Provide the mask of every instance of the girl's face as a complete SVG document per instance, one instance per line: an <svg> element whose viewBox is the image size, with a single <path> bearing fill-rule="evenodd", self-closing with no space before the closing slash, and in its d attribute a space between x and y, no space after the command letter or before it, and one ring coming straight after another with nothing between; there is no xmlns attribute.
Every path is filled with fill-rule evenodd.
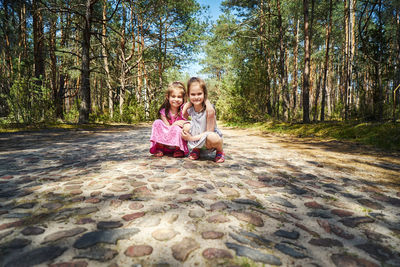
<svg viewBox="0 0 400 267"><path fill-rule="evenodd" d="M181 90L177 89L173 89L171 93L169 95L169 103L171 107L171 108L175 108L179 109L179 108L183 103L183 94Z"/></svg>
<svg viewBox="0 0 400 267"><path fill-rule="evenodd" d="M204 94L203 90L200 86L200 84L196 82L196 83L191 84L190 89L189 97L190 101L194 106L198 106L203 105L204 99Z"/></svg>

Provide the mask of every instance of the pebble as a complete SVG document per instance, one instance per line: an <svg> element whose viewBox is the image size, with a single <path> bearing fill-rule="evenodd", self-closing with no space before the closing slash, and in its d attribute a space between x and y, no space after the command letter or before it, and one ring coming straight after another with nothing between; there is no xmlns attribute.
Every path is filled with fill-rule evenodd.
<svg viewBox="0 0 400 267"><path fill-rule="evenodd" d="M309 243L310 244L317 246L326 247L331 247L336 246L343 247L343 243L338 240L329 238L314 238L310 240Z"/></svg>
<svg viewBox="0 0 400 267"><path fill-rule="evenodd" d="M38 235L42 234L45 230L42 228L33 226L29 226L25 228L20 232L24 235Z"/></svg>
<svg viewBox="0 0 400 267"><path fill-rule="evenodd" d="M295 230L288 232L290 231L286 231L281 229L279 230L275 232L274 231L274 235L290 239L296 240L298 239L300 234L298 233L300 232L294 231Z"/></svg>
<svg viewBox="0 0 400 267"><path fill-rule="evenodd" d="M191 210L189 213L189 217L194 218L200 218L204 217L205 213L203 210L199 209L194 209L196 210Z"/></svg>
<svg viewBox="0 0 400 267"><path fill-rule="evenodd" d="M292 208L296 208L296 206L287 200L281 197L275 196L270 196L266 198L268 199L267 200L271 202L285 207Z"/></svg>
<svg viewBox="0 0 400 267"><path fill-rule="evenodd" d="M177 260L182 262L186 261L187 258L190 253L195 250L199 248L200 248L200 246L193 238L185 237L178 243L174 244L171 248L173 257Z"/></svg>
<svg viewBox="0 0 400 267"><path fill-rule="evenodd" d="M83 251L79 251L78 255L74 256L74 258L86 258L90 260L101 261L99 262L104 262L108 261L112 259L117 255L118 255L118 251L113 249L101 247L102 246L95 246L97 247L92 247L88 249Z"/></svg>
<svg viewBox="0 0 400 267"><path fill-rule="evenodd" d="M219 239L223 237L224 235L225 234L221 232L211 231L205 231L207 232L202 232L201 235L203 239Z"/></svg>
<svg viewBox="0 0 400 267"><path fill-rule="evenodd" d="M10 250L15 249L19 249L28 246L32 241L28 239L22 238L16 238L2 244L0 244L0 255L3 253L7 252Z"/></svg>
<svg viewBox="0 0 400 267"><path fill-rule="evenodd" d="M134 202L130 204L129 205L129 209L134 210L138 210L143 208L144 206L142 203Z"/></svg>
<svg viewBox="0 0 400 267"><path fill-rule="evenodd" d="M48 265L48 267L87 267L88 265L89 264L85 261L76 261L74 262L63 262L51 264Z"/></svg>
<svg viewBox="0 0 400 267"><path fill-rule="evenodd" d="M308 256L303 253L299 251L298 252L299 248L298 246L290 245L282 243L280 243L275 245L275 248L281 252L294 258L298 259L302 259L308 257Z"/></svg>
<svg viewBox="0 0 400 267"><path fill-rule="evenodd" d="M339 220L340 222L346 226L353 228L358 226L359 224L368 223L373 223L375 220L369 217L349 217L351 218L347 218Z"/></svg>
<svg viewBox="0 0 400 267"><path fill-rule="evenodd" d="M135 246L130 246L126 249L125 254L126 256L133 257L140 257L149 255L153 252L153 248L151 246L147 245L133 245Z"/></svg>
<svg viewBox="0 0 400 267"><path fill-rule="evenodd" d="M144 216L145 214L145 212L138 212L136 213L128 214L123 216L122 219L126 221L130 221Z"/></svg>
<svg viewBox="0 0 400 267"><path fill-rule="evenodd" d="M311 201L313 202L305 202L304 205L309 208L314 209L323 209L323 206L315 201Z"/></svg>
<svg viewBox="0 0 400 267"><path fill-rule="evenodd" d="M376 202L372 201L368 199L358 199L357 201L362 205L367 207L373 209L381 210L384 209L384 206Z"/></svg>
<svg viewBox="0 0 400 267"><path fill-rule="evenodd" d="M172 229L164 228L163 229L159 229L153 232L152 235L153 238L159 241L166 241L171 239L175 237L178 233Z"/></svg>
<svg viewBox="0 0 400 267"><path fill-rule="evenodd" d="M353 215L355 213L350 211L339 209L332 209L331 212L333 214L343 218L344 217L349 217Z"/></svg>
<svg viewBox="0 0 400 267"><path fill-rule="evenodd" d="M214 203L210 206L210 210L213 211L217 211L224 210L228 208L227 204L221 201Z"/></svg>
<svg viewBox="0 0 400 267"><path fill-rule="evenodd" d="M232 259L233 257L229 251L223 249L213 248L206 248L202 253L203 257L209 260L215 259L226 258Z"/></svg>
<svg viewBox="0 0 400 267"><path fill-rule="evenodd" d="M87 229L82 227L77 227L72 229L60 231L55 232L46 236L43 241L42 244L50 242L53 242L58 240L63 239L67 237L71 237L87 231Z"/></svg>
<svg viewBox="0 0 400 267"><path fill-rule="evenodd" d="M101 221L97 223L97 228L102 230L107 229L119 228L120 227L124 225L119 221Z"/></svg>
<svg viewBox="0 0 400 267"><path fill-rule="evenodd" d="M45 246L47 247L42 247L27 251L28 252L19 253L12 257L7 259L4 263L4 267L26 266L30 266L37 265L42 263L56 258L63 254L67 249L66 247L52 246ZM28 258L30 262L26 262Z"/></svg>
<svg viewBox="0 0 400 267"><path fill-rule="evenodd" d="M73 243L74 248L82 249L86 248L91 247L99 243L116 244L117 240L129 238L131 236L141 231L136 228L131 228L129 229L116 229L96 231L90 232L85 234L76 240L74 244Z"/></svg>
<svg viewBox="0 0 400 267"><path fill-rule="evenodd" d="M260 262L273 265L278 265L278 266L282 265L282 264L281 260L277 257L273 255L260 252L260 251L236 244L227 242L228 243L225 243L228 248L231 249L235 250L237 256L240 256L247 257L257 262Z"/></svg>
<svg viewBox="0 0 400 267"><path fill-rule="evenodd" d="M394 255L392 251L388 248L379 244L370 242L366 242L368 243L360 244L356 245L356 247L364 251L370 255L373 258L381 262L384 262L390 259L392 259Z"/></svg>
<svg viewBox="0 0 400 267"><path fill-rule="evenodd" d="M221 187L220 190L226 197L239 197L240 195L240 193L236 190L232 188L226 187Z"/></svg>
<svg viewBox="0 0 400 267"><path fill-rule="evenodd" d="M252 224L255 226L260 227L264 226L264 224L263 219L259 216L253 213L247 212L237 212L233 211L235 212L230 213L234 216L239 220Z"/></svg>
<svg viewBox="0 0 400 267"><path fill-rule="evenodd" d="M374 267L378 267L381 266L377 264L368 260L360 258L356 256L347 254L333 254L332 253L331 258L333 262L337 267L350 266L356 266Z"/></svg>
<svg viewBox="0 0 400 267"><path fill-rule="evenodd" d="M223 215L219 214L218 215L214 215L210 217L207 218L207 222L212 223L225 223L230 221L230 219Z"/></svg>
<svg viewBox="0 0 400 267"><path fill-rule="evenodd" d="M250 205L254 206L261 209L262 205L256 201L249 199L235 199L231 201L233 201L233 202L241 204Z"/></svg>

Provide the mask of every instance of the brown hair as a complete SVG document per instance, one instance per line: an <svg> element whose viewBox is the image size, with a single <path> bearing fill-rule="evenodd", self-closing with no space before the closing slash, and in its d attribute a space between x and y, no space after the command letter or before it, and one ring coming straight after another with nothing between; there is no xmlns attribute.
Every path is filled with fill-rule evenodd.
<svg viewBox="0 0 400 267"><path fill-rule="evenodd" d="M191 77L187 83L187 92L188 98L190 95L190 88L193 83L198 83L200 87L203 91L204 96L203 103L203 110L205 107L205 101L207 100L208 92L206 86L206 84L204 80L198 77ZM190 102L190 97L189 100Z"/></svg>
<svg viewBox="0 0 400 267"><path fill-rule="evenodd" d="M169 84L165 93L165 99L158 111L159 117L161 116L160 113L160 112L164 107L165 111L165 115L169 121L169 119L172 119L169 116L171 105L170 107L169 98L170 94L175 90L181 90L182 95L183 99L182 106L185 102L186 98L186 93L185 86L182 82L178 81L176 81Z"/></svg>

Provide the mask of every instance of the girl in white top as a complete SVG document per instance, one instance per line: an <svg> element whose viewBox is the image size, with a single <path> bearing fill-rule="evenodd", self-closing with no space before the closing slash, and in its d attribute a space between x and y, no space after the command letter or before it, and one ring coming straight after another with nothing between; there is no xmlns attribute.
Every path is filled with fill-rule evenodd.
<svg viewBox="0 0 400 267"><path fill-rule="evenodd" d="M225 155L223 151L223 140L221 131L217 128L215 115L211 117L207 117L206 113L207 89L205 83L201 78L193 77L188 81L187 88L190 104L189 102L185 104L182 110L183 116L186 117L191 116L191 122L184 125L182 132L182 138L188 141L188 146L191 151L189 158L195 160L197 160L200 156L200 149L204 147L210 150L216 150L215 162L220 163L225 162Z"/></svg>

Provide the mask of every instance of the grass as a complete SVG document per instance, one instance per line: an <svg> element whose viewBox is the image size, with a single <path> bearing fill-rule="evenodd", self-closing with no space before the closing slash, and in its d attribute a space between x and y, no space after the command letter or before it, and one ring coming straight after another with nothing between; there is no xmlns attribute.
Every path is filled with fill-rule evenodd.
<svg viewBox="0 0 400 267"><path fill-rule="evenodd" d="M122 124L114 123L110 124L96 123L78 124L72 123L47 123L25 124L8 123L6 124L0 124L0 133L9 133L25 131L34 131L48 129L53 129L76 130L94 130L107 129L123 127L129 127L134 126L129 124Z"/></svg>
<svg viewBox="0 0 400 267"><path fill-rule="evenodd" d="M400 124L396 123L396 124L388 122L384 123L358 122L329 122L305 124L301 123L288 123L272 121L270 122L246 123L227 122L223 125L240 128L253 128L265 132L279 134L287 134L299 137L314 137L326 139L331 139L345 141L350 141L367 145L386 150L395 150L400 151Z"/></svg>

